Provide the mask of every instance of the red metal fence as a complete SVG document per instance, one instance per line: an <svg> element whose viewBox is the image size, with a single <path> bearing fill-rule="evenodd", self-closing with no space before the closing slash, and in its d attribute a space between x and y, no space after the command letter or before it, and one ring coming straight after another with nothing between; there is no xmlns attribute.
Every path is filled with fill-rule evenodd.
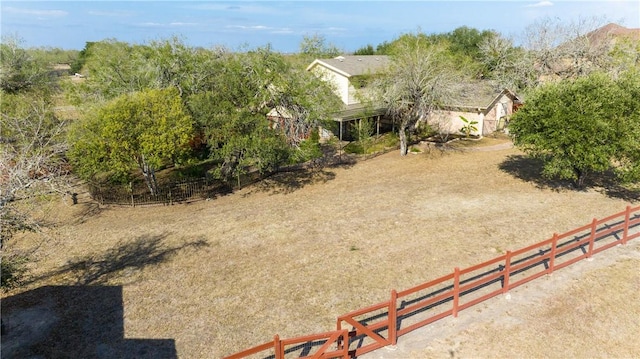
<svg viewBox="0 0 640 359"><path fill-rule="evenodd" d="M620 244L625 245L629 240L640 237L640 206L634 208L627 206L626 210L599 220L595 219L589 224L562 234L554 234L550 239L513 251L507 251L504 255L465 269L455 268L452 273L403 291L392 290L390 300L339 316L336 330L324 333L289 339L281 339L276 335L272 341L226 357L226 359L234 359L251 357L283 359L287 357L304 358L349 358L358 356L389 345L396 345L398 337L448 316L457 317L458 312L542 276ZM346 323L351 329L342 328Z"/></svg>

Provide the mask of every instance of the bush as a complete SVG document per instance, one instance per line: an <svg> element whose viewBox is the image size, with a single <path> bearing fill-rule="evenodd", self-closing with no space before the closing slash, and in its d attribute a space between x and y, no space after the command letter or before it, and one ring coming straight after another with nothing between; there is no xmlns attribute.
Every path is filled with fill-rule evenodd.
<svg viewBox="0 0 640 359"><path fill-rule="evenodd" d="M292 157L292 163L303 163L315 159L322 157L323 153L319 141L320 137L317 129L312 131L309 138L303 141L299 144L299 148L295 151Z"/></svg>

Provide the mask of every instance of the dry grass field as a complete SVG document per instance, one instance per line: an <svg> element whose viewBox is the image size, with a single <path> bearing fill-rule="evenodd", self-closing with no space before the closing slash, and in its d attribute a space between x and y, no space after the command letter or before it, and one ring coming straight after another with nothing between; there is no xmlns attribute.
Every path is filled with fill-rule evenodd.
<svg viewBox="0 0 640 359"><path fill-rule="evenodd" d="M270 340L276 333L285 338L333 330L337 316L387 299L391 289L405 289L450 272L454 266L466 267L550 237L553 232L563 232L625 209L626 204L638 204L638 194L604 183L581 192L538 178L538 164L524 157L517 149L484 147L505 141L489 138L482 143L457 145L457 150L443 151L433 149L401 158L396 151L367 160L306 172L284 173L234 193L211 200L178 205L135 208L99 207L82 197L79 205L57 202L42 208L42 215L57 224L47 230L47 241L27 234L9 244L13 249L33 253L29 282L23 288L3 294L3 316L9 335L3 337L3 354L35 355L56 344L19 320L33 305L27 291L50 285L116 286L121 289L124 339L173 339L178 358L218 358ZM519 350L506 353L502 343L494 344L496 330L507 331L501 326L467 327L467 337L476 340L461 349L444 337L440 346L410 354L422 357L498 357L567 357L571 354L540 349L571 345L577 357L588 357L593 353L579 350L600 334L592 329L594 321L605 321L620 308L630 308L630 319L604 326L617 341L600 356L621 357L640 352L638 344L629 343L640 329L638 258L613 263L601 272L584 272L584 279L559 284L561 289L542 306L519 306L523 322L514 323L502 338ZM54 324L72 314L59 312L78 299L57 296L49 306L41 306L31 316L50 316L52 325L40 327L40 332L59 330ZM40 345L5 348L8 338L30 333ZM85 325L81 329L87 338L99 338L105 326ZM588 315L564 317L572 307ZM537 324L525 318L549 318ZM100 353L110 353L104 346L95 349ZM80 352L65 357L88 356ZM474 317L465 310L460 316Z"/></svg>

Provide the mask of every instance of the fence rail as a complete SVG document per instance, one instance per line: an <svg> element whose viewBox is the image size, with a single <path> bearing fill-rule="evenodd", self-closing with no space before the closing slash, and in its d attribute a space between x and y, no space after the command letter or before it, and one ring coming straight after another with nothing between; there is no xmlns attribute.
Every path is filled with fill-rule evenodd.
<svg viewBox="0 0 640 359"><path fill-rule="evenodd" d="M300 358L349 358L358 356L389 345L396 345L398 337L448 316L457 317L458 312L501 294L506 294L509 290L617 245L624 245L630 240L640 237L640 206L634 208L627 206L625 210L602 219L595 219L589 224L561 234L554 233L550 239L513 251L471 267L463 269L455 268L452 273L403 291L392 290L389 300L339 316L336 331L282 340L276 335L272 341L226 357L230 359L253 357L281 359L294 356ZM343 324L349 325L352 329L343 329ZM284 349L288 345L297 345L291 349Z"/></svg>

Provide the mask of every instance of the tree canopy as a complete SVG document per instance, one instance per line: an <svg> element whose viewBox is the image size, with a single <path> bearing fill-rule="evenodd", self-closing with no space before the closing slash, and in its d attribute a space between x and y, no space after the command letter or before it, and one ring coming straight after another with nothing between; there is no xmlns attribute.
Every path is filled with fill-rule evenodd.
<svg viewBox="0 0 640 359"><path fill-rule="evenodd" d="M152 194L157 190L155 172L167 163L174 163L188 151L188 145L193 133L193 123L182 102L176 88L168 89L151 89L125 94L112 100L84 119L74 123L71 132L71 148L68 154L80 176L89 179L100 173L107 172L113 178L122 181L129 181L133 168L139 168Z"/></svg>
<svg viewBox="0 0 640 359"><path fill-rule="evenodd" d="M332 58L340 55L341 51L337 46L327 41L325 36L321 34L316 33L311 35L304 35L299 45L299 52L304 58L308 62L318 58Z"/></svg>
<svg viewBox="0 0 640 359"><path fill-rule="evenodd" d="M545 85L534 91L527 100L527 104L513 116L509 129L513 136L515 144L533 157L541 159L544 163L543 176L574 180L577 187L583 187L589 175L614 169L620 178L631 180L638 178L640 163L640 131L637 126L640 121L640 79L637 72L629 72L616 80L602 73L594 73L585 77Z"/></svg>
<svg viewBox="0 0 640 359"><path fill-rule="evenodd" d="M267 47L244 53L230 53L225 55L220 64L220 71L213 77L208 90L191 95L187 100L189 108L208 142L212 157L223 162L217 173L224 178L238 177L250 166L262 172L272 170L288 161L290 151L294 151L309 134L311 130L321 124L325 124L329 114L336 112L340 105L339 100L333 93L329 85L303 69L296 68L281 55ZM279 120L275 123L269 123L266 116L270 113Z"/></svg>

